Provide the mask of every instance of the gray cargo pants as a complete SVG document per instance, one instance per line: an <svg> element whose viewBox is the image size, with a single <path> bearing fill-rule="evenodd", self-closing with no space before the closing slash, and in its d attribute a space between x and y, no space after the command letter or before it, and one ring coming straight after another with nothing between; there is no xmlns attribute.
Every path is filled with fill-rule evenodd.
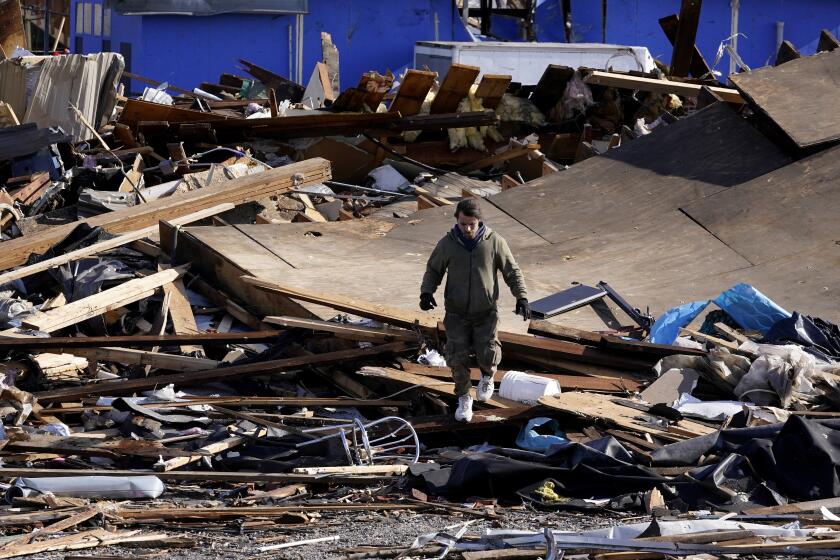
<svg viewBox="0 0 840 560"><path fill-rule="evenodd" d="M501 360L501 346L497 337L498 323L498 314L495 310L485 315L477 318L467 318L451 312L446 312L444 319L446 334L445 358L452 372L456 396L468 395L471 387L470 372L471 354L475 354L476 360L483 376L493 377Z"/></svg>

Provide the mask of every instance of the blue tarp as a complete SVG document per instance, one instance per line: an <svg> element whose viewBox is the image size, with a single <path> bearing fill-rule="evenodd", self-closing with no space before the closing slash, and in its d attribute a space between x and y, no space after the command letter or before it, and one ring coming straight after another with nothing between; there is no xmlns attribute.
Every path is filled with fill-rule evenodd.
<svg viewBox="0 0 840 560"><path fill-rule="evenodd" d="M782 308L752 286L741 283L723 292L715 300L698 301L692 302L670 309L657 319L651 329L649 341L658 344L673 344L679 334L679 329L691 323L710 303L714 303L729 314L743 329L758 331L766 335L772 325L778 321L790 317L791 313Z"/></svg>
<svg viewBox="0 0 840 560"><path fill-rule="evenodd" d="M551 446L567 444L569 442L557 421L546 417L538 417L530 420L520 431L516 439L516 443L520 448L528 450L542 453L549 449ZM536 429L541 427L543 434L540 434Z"/></svg>

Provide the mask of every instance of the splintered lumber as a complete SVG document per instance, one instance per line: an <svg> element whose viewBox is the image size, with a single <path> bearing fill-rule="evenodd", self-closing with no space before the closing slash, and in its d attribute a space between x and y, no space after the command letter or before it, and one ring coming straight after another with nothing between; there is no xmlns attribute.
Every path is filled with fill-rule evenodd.
<svg viewBox="0 0 840 560"><path fill-rule="evenodd" d="M174 280L183 272L178 269L169 269L149 276L128 281L120 285L45 312L37 313L26 318L23 322L24 327L45 332L52 332L84 321L100 315L104 313L151 296L157 289Z"/></svg>
<svg viewBox="0 0 840 560"><path fill-rule="evenodd" d="M65 238L82 222L92 227L100 226L112 234L118 234L136 230L156 224L161 220L170 220L224 203L243 204L304 186L321 183L331 178L330 162L321 158L314 158L229 181L214 187L179 193L122 210L101 214L84 220L49 228L41 232L2 242L4 249L0 255L0 270L23 264L31 253L42 253Z"/></svg>
<svg viewBox="0 0 840 560"><path fill-rule="evenodd" d="M118 508L115 514L124 520L145 520L154 519L173 520L190 518L207 520L243 517L279 517L302 512L345 511L375 511L428 509L433 508L435 504L415 503L398 503L380 502L378 503L355 503L303 504L284 506L267 506L221 507L212 508L204 507L147 507L142 509L138 508Z"/></svg>
<svg viewBox="0 0 840 560"><path fill-rule="evenodd" d="M143 168L143 159L141 155L137 154L134 162L130 170L126 174L118 189L119 192L132 192L140 187L143 176L142 170Z"/></svg>
<svg viewBox="0 0 840 560"><path fill-rule="evenodd" d="M333 104L332 109L338 111L361 111L366 107L371 111L376 111L379 105L393 84L394 78L389 71L384 76L375 71L371 71L362 75L358 85L342 92Z"/></svg>
<svg viewBox="0 0 840 560"><path fill-rule="evenodd" d="M634 408L618 404L615 397L607 395L584 392L567 392L559 395L540 398L539 403L553 409L565 412L587 420L601 422L617 426L622 429L637 433L659 436L674 436L671 432L643 420L644 414ZM714 429L705 425L689 420L682 420L671 425L678 429L680 434L690 434L698 436L714 433Z"/></svg>
<svg viewBox="0 0 840 560"><path fill-rule="evenodd" d="M134 231L72 251L63 254L49 259L0 274L0 284L4 284L16 279L24 278L36 273L45 271L58 266L92 255L129 244L134 241L154 235L158 230L158 225L153 225ZM233 204L225 203L170 220L173 225L184 225L210 217L235 208Z"/></svg>
<svg viewBox="0 0 840 560"><path fill-rule="evenodd" d="M694 78L713 77L712 70L708 65L699 49L694 45L692 45L693 49L691 56L689 71ZM659 19L659 24L670 43L674 45L676 40L679 23L679 17L676 13Z"/></svg>
<svg viewBox="0 0 840 560"><path fill-rule="evenodd" d="M196 450L194 454L187 456L176 457L155 465L155 471L170 471L183 466L202 460L204 457L213 456L236 447L248 440L243 436L233 436L219 441L208 444Z"/></svg>
<svg viewBox="0 0 840 560"><path fill-rule="evenodd" d="M408 469L408 465L355 465L351 466L336 466L314 467L305 467L295 468L291 471L294 473L314 475L325 474L374 474L397 475L405 474Z"/></svg>
<svg viewBox="0 0 840 560"><path fill-rule="evenodd" d="M437 76L437 72L424 71L411 69L406 72L396 96L390 105L389 112L397 112L404 116L414 115L419 112L426 97L433 85Z"/></svg>
<svg viewBox="0 0 840 560"><path fill-rule="evenodd" d="M177 371L199 371L219 367L221 362L209 359L168 354L157 352L132 349L104 347L102 348L82 348L74 350L75 354L91 359L103 361L112 361L124 364L140 366L150 366L156 368Z"/></svg>
<svg viewBox="0 0 840 560"><path fill-rule="evenodd" d="M87 531L61 536L57 538L29 544L13 545L7 548L0 548L0 558L9 558L32 555L41 553L92 548L99 546L111 546L132 543L145 543L158 542L168 536L162 533L154 533L140 534L140 530L118 531L108 531L104 529L94 529Z"/></svg>
<svg viewBox="0 0 840 560"><path fill-rule="evenodd" d="M275 341L280 333L271 330L248 332L212 333L189 335L163 335L159 336L149 335L108 336L96 337L0 337L0 350L18 349L24 347L30 350L35 349L52 349L59 350L64 349L91 348L111 346L126 347L162 347L194 344L207 345L248 344L271 342Z"/></svg>
<svg viewBox="0 0 840 560"><path fill-rule="evenodd" d="M672 93L691 98L697 98L703 85L675 81L654 79L601 71L593 71L584 79L585 83L596 85L610 86L618 88L646 91L658 93ZM726 101L732 103L744 104L744 100L736 89L712 86L708 88Z"/></svg>
<svg viewBox="0 0 840 560"><path fill-rule="evenodd" d="M448 396L455 396L455 383L448 381L444 381L391 368L366 366L360 369L357 373L363 376L375 377L387 379L411 386L425 389L431 392ZM519 403L498 397L488 400L485 404L493 408L517 408L521 405Z"/></svg>
<svg viewBox="0 0 840 560"><path fill-rule="evenodd" d="M462 99L466 98L481 70L479 67L453 63L450 67L430 107L430 114L451 113L456 111Z"/></svg>
<svg viewBox="0 0 840 560"><path fill-rule="evenodd" d="M272 374L312 365L322 365L406 351L413 347L403 342L395 342L369 348L355 349L296 357L200 371L117 381L109 381L82 387L73 387L43 392L36 394L40 402L64 402L76 400L86 396L97 395L116 395L171 384L181 386L230 378L241 378L246 376Z"/></svg>
<svg viewBox="0 0 840 560"><path fill-rule="evenodd" d="M163 286L164 292L169 299L169 316L171 320L175 334L182 334L191 335L200 333L190 304L187 295L183 280L180 278ZM180 348L183 353L197 352L202 351L201 346L183 345Z"/></svg>
<svg viewBox="0 0 840 560"><path fill-rule="evenodd" d="M416 341L418 337L415 333L402 329L377 328L310 319L304 319L295 317L267 316L262 320L270 324L274 324L289 328L300 328L333 333L338 337L353 340L372 342L391 342L396 340L409 341Z"/></svg>
<svg viewBox="0 0 840 560"><path fill-rule="evenodd" d="M574 75L575 69L561 65L550 64L545 69L531 97L531 101L544 113L549 113L563 94L569 81Z"/></svg>
<svg viewBox="0 0 840 560"><path fill-rule="evenodd" d="M682 0L675 37L673 41L673 48L670 69L670 74L677 76L687 76L690 68L694 51L702 4L702 0Z"/></svg>
<svg viewBox="0 0 840 560"><path fill-rule="evenodd" d="M512 79L511 75L489 74L484 74L480 82L476 91L476 97L482 100L482 104L485 109L494 109L498 106Z"/></svg>

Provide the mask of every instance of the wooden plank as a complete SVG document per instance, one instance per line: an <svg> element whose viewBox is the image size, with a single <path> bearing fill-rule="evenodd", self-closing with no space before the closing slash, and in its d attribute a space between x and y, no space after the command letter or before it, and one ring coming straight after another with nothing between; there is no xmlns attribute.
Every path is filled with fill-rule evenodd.
<svg viewBox="0 0 840 560"><path fill-rule="evenodd" d="M278 97L283 100L288 99L293 103L297 103L301 101L305 88L301 85L297 83L246 60L240 58L239 62L244 70L261 82L269 89L274 89Z"/></svg>
<svg viewBox="0 0 840 560"><path fill-rule="evenodd" d="M678 20L678 24L674 41L670 69L670 75L683 77L688 75L690 69L694 51L702 4L702 0L682 0Z"/></svg>
<svg viewBox="0 0 840 560"><path fill-rule="evenodd" d="M609 86L626 89L648 91L658 93L674 93L685 97L694 98L698 96L703 85L667 80L639 77L601 71L594 71L584 78L584 82L589 84ZM738 90L722 87L712 86L708 88L729 103L741 104L745 102Z"/></svg>
<svg viewBox="0 0 840 560"><path fill-rule="evenodd" d="M390 105L389 112L396 112L403 116L409 116L417 114L420 110L425 99L428 93L432 87L437 77L437 73L433 72L409 69L403 78L402 82L396 96Z"/></svg>
<svg viewBox="0 0 840 560"><path fill-rule="evenodd" d="M198 327L190 304L187 295L183 280L179 278L174 281L163 286L164 292L170 299L169 313L173 328L174 333L178 335L195 335L201 332ZM180 347L182 353L202 352L202 347L195 345L184 345Z"/></svg>
<svg viewBox="0 0 840 560"><path fill-rule="evenodd" d="M400 340L409 342L417 340L417 335L410 331L402 329L396 329L365 327L334 322L283 316L265 316L262 321L270 324L274 324L289 328L299 328L333 333L340 338L371 342L389 342Z"/></svg>
<svg viewBox="0 0 840 560"><path fill-rule="evenodd" d="M571 414L590 421L604 422L636 433L649 434L656 436L666 436L670 433L644 422L639 418L643 415L636 409L617 404L611 396L585 392L567 392L560 395L549 397L542 397L539 402L545 406ZM713 433L715 429L690 420L681 420L673 425L684 431L698 436Z"/></svg>
<svg viewBox="0 0 840 560"><path fill-rule="evenodd" d="M778 50L774 64L774 66L779 66L785 63L801 58L801 55L790 40L783 40Z"/></svg>
<svg viewBox="0 0 840 560"><path fill-rule="evenodd" d="M836 96L837 84L840 80L840 48L832 51L790 61L779 67L765 67L749 72L730 75L730 80L753 109L775 123L798 148L808 148L840 140L840 102Z"/></svg>
<svg viewBox="0 0 840 560"><path fill-rule="evenodd" d="M358 370L357 374L363 376L381 378L407 385L424 389L433 393L448 396L455 396L455 386L454 382L443 381L391 368L366 366ZM484 403L475 403L479 405L486 405L493 408L518 408L522 404L499 397L495 397ZM475 389L471 387L471 394L475 396Z"/></svg>
<svg viewBox="0 0 840 560"><path fill-rule="evenodd" d="M232 117L212 112L208 113L191 109L186 109L135 99L127 99L119 118L119 123L129 126L132 130L136 130L138 125L142 121L165 121L171 123L221 121Z"/></svg>
<svg viewBox="0 0 840 560"><path fill-rule="evenodd" d="M394 475L401 475L406 473L408 469L408 465L357 465L355 466L336 466L314 467L303 467L295 468L291 471L294 473L314 475L325 474L371 474Z"/></svg>
<svg viewBox="0 0 840 560"><path fill-rule="evenodd" d="M270 343L275 341L280 332L271 330L235 333L200 333L192 335L166 335L160 336L140 335L88 337L52 337L48 338L36 337L0 337L0 350L18 349L23 344L28 350L41 349L52 349L58 351L65 349L73 352L79 348L90 348L111 346L128 347L176 346L184 344L216 345Z"/></svg>
<svg viewBox="0 0 840 560"><path fill-rule="evenodd" d="M512 79L511 75L493 74L483 74L476 91L476 97L482 100L482 104L485 109L495 109L499 104L504 94L505 94Z"/></svg>
<svg viewBox="0 0 840 560"><path fill-rule="evenodd" d="M199 358L188 356L182 356L142 350L108 347L100 348L82 348L74 350L74 354L99 361L109 361L138 366L150 366L156 368L177 371L199 371L219 367L221 362L204 358Z"/></svg>
<svg viewBox="0 0 840 560"><path fill-rule="evenodd" d="M792 503L775 506L746 508L742 513L749 515L775 515L809 513L819 512L821 508L826 508L830 511L836 511L840 510L840 498L835 497L817 500Z"/></svg>
<svg viewBox="0 0 840 560"><path fill-rule="evenodd" d="M329 162L320 158L315 158L232 180L216 187L175 194L126 209L102 214L86 219L59 226L50 227L41 232L3 242L4 251L0 255L0 271L25 263L30 253L41 253L65 238L81 222L93 227L99 226L114 234L124 233L157 224L159 220L170 220L225 203L241 204L304 186L321 183L331 178Z"/></svg>
<svg viewBox="0 0 840 560"><path fill-rule="evenodd" d="M504 150L483 158L477 160L458 169L458 172L463 174L506 161L531 153L539 149L539 144L531 144L522 146L511 146Z"/></svg>
<svg viewBox="0 0 840 560"><path fill-rule="evenodd" d="M362 111L366 106L369 111L375 112L387 93L391 88L394 78L390 71L383 75L375 71L371 71L362 75L358 85L343 92L332 106L335 111Z"/></svg>
<svg viewBox="0 0 840 560"><path fill-rule="evenodd" d="M574 75L575 69L561 65L551 64L546 67L531 97L531 101L545 114L548 114L551 110L562 97L568 83Z"/></svg>
<svg viewBox="0 0 840 560"><path fill-rule="evenodd" d="M194 454L184 457L175 457L155 465L155 471L169 471L200 461L206 457L211 457L239 446L250 439L243 436L233 436L203 446L195 450Z"/></svg>
<svg viewBox="0 0 840 560"><path fill-rule="evenodd" d="M712 71L705 60L702 54L695 44L692 51L689 69L692 76L699 79L704 77L709 79L713 79ZM662 30L671 44L675 46L679 23L679 17L676 13L659 19L659 24Z"/></svg>
<svg viewBox="0 0 840 560"><path fill-rule="evenodd" d="M406 351L412 348L401 341L368 348L347 350L299 357L265 361L256 363L208 370L126 380L112 381L81 387L73 387L37 393L36 397L42 402L66 402L93 395L117 395L144 389L172 384L179 386L207 382L220 379L277 373L290 369L300 368L309 365L334 363Z"/></svg>
<svg viewBox="0 0 840 560"><path fill-rule="evenodd" d="M43 272L67 263L125 245L137 240L154 235L159 228L155 225L134 231L72 251L67 253L7 272L0 274L0 284L4 284L14 280L24 278L39 272ZM204 219L235 208L233 204L226 203L173 219L172 224L177 225L183 225Z"/></svg>
<svg viewBox="0 0 840 560"><path fill-rule="evenodd" d="M466 97L479 74L481 70L479 67L453 63L450 67L430 107L430 114L452 113L456 111L461 101Z"/></svg>
<svg viewBox="0 0 840 560"><path fill-rule="evenodd" d="M100 315L106 312L150 296L159 288L181 275L181 270L171 269L142 278L130 280L120 285L70 303L58 308L28 316L23 322L23 327L39 330L45 332L52 332L84 321Z"/></svg>
<svg viewBox="0 0 840 560"><path fill-rule="evenodd" d="M840 47L840 41L834 36L832 32L827 29L821 29L820 36L817 48L817 52L830 52Z"/></svg>
<svg viewBox="0 0 840 560"><path fill-rule="evenodd" d="M143 167L143 159L141 155L137 154L132 166L126 173L126 175L118 188L118 192L133 192L142 186L141 180L143 179L143 175L142 171Z"/></svg>

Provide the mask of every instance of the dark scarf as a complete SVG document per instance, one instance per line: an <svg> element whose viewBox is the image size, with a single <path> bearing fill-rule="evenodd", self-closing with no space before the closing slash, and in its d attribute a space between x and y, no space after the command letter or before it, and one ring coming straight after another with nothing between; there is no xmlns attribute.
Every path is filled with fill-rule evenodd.
<svg viewBox="0 0 840 560"><path fill-rule="evenodd" d="M468 239L467 240L457 223L453 226L453 230L457 238L464 247L470 252L472 251L483 238L485 234L485 227L482 221L473 239Z"/></svg>

